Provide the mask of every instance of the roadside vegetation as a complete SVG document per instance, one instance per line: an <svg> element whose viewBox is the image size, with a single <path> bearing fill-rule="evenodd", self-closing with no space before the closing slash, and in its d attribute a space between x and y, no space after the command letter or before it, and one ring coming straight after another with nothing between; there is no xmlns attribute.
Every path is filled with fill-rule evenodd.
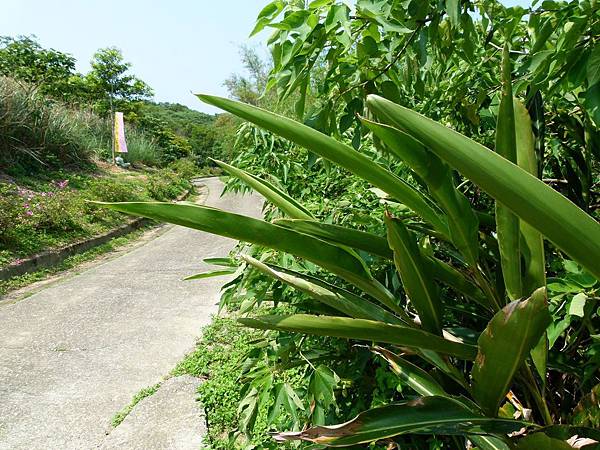
<svg viewBox="0 0 600 450"><path fill-rule="evenodd" d="M269 41L273 61L260 64L249 58L250 78L232 77L229 86L233 100L200 94L200 99L246 121L238 130L237 153L231 164L219 164L231 177L228 190L257 190L267 199L264 222L201 206L164 204L112 205L112 209L142 216L166 218L188 226L239 239L242 243L230 258L212 261L221 267L202 276L232 273L235 279L224 286L221 307L250 330L235 332L230 319L216 319L197 348L178 370L208 377L200 395L208 410L210 431L207 443L215 448L341 447L383 449L539 449L598 448L600 369L599 248L600 130L600 17L594 0L533 3L530 8L506 7L495 1L406 2L359 0L352 9L341 1L285 2L276 0L260 11L254 33L268 26L275 30Z"/></svg>
<svg viewBox="0 0 600 450"><path fill-rule="evenodd" d="M75 72L75 60L69 55L56 50L43 48L34 37L0 37L0 267L16 263L39 252L54 249L104 233L123 224L123 217L89 202L96 201L172 200L191 190L191 178L203 174L220 173L210 166L209 156L221 155L216 136L225 133L212 127L217 117L190 110L182 105L158 104L151 101L152 89L131 73L131 68L117 48L100 49L93 57L90 72L84 75ZM111 145L111 107L125 112L128 153L120 155L125 162L122 166L112 166ZM25 281L43 275L39 273L3 283L4 287L22 285Z"/></svg>

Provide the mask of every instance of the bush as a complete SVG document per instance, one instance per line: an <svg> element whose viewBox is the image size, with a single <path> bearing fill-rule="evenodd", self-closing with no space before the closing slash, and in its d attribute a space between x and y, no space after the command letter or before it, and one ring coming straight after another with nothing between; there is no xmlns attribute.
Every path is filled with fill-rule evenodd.
<svg viewBox="0 0 600 450"><path fill-rule="evenodd" d="M165 169L149 176L147 187L149 193L152 198L161 201L168 201L176 198L188 189L191 189L191 183L186 179L182 178L175 172L169 169Z"/></svg>
<svg viewBox="0 0 600 450"><path fill-rule="evenodd" d="M190 158L183 158L173 162L169 164L168 168L178 174L181 178L186 179L190 179L198 175L200 171L198 167L194 161Z"/></svg>

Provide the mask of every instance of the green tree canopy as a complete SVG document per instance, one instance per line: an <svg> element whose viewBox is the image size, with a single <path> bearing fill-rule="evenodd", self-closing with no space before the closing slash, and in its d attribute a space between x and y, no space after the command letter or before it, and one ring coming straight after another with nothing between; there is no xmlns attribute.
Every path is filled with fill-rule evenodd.
<svg viewBox="0 0 600 450"><path fill-rule="evenodd" d="M15 37L0 36L0 75L14 78L29 83L35 88L41 88L45 93L55 96L60 96L65 92L70 80L75 74L75 58L68 54L52 49L45 49L40 45L35 36L19 36Z"/></svg>
<svg viewBox="0 0 600 450"><path fill-rule="evenodd" d="M89 89L90 99L95 103L98 110L101 114L105 114L112 109L129 110L132 102L139 101L150 98L153 94L152 89L143 81L130 73L131 63L125 62L121 50L114 47L99 49L94 55L91 62L92 69L86 76L86 81Z"/></svg>

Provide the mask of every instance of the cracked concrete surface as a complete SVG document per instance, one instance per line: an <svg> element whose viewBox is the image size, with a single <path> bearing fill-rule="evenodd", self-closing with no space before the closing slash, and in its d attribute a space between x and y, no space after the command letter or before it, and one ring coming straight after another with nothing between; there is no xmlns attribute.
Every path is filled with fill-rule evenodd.
<svg viewBox="0 0 600 450"><path fill-rule="evenodd" d="M202 258L225 256L234 245L234 241L179 227L174 227L164 234L129 253L53 285L21 301L0 306L0 450L35 449L96 449L104 443L112 416L130 401L134 393L161 380L193 346L200 329L215 311L223 278L213 278L183 283L182 278L208 268ZM260 216L261 201L255 196L220 195L223 185L216 179L206 179L209 192L206 204L247 215Z"/></svg>

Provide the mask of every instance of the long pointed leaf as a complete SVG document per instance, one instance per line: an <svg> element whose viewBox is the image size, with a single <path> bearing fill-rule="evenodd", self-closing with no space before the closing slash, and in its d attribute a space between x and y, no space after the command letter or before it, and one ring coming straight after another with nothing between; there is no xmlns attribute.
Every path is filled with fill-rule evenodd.
<svg viewBox="0 0 600 450"><path fill-rule="evenodd" d="M286 193L278 189L270 183L240 169L218 160L213 160L222 168L231 175L241 180L276 206L287 215L290 217L300 219L312 219L314 218L310 212Z"/></svg>
<svg viewBox="0 0 600 450"><path fill-rule="evenodd" d="M403 323L400 319L379 306L364 299L351 294L345 295L339 292L334 292L324 287L298 277L277 270L247 255L243 255L240 257L249 264L260 271L281 281L307 294L317 300L351 317L373 320L400 325Z"/></svg>
<svg viewBox="0 0 600 450"><path fill-rule="evenodd" d="M369 233L341 226L308 220L275 219L274 223L304 233L324 239L331 242L335 242L355 249L363 250L371 254L392 260L393 254L385 238Z"/></svg>
<svg viewBox="0 0 600 450"><path fill-rule="evenodd" d="M415 236L411 234L401 222L393 219L386 214L385 219L388 232L388 240L390 247L394 252L394 262L402 280L403 287L420 318L423 328L435 334L440 334L442 329L442 307L437 286L433 280L433 276L428 270L428 266L423 263L423 258L417 244Z"/></svg>
<svg viewBox="0 0 600 450"><path fill-rule="evenodd" d="M407 132L424 144L438 156L471 180L494 198L508 207L522 219L528 223L598 278L600 278L600 224L565 197L516 165L478 143L422 115L377 96L370 95L367 100L368 106L384 121Z"/></svg>
<svg viewBox="0 0 600 450"><path fill-rule="evenodd" d="M374 353L379 355L387 361L392 371L397 375L409 386L419 394L425 396L431 396L436 395L443 396L447 396L446 392L432 376L424 370L404 359L387 349L379 346L375 346L371 349Z"/></svg>
<svg viewBox="0 0 600 450"><path fill-rule="evenodd" d="M542 235L534 228L526 222L520 220L521 244L521 250L523 257L523 295L528 296L537 289L546 285L545 258L543 239ZM531 120L528 110L518 99L514 99L515 129L518 165L536 177L538 173L538 166L535 151L535 143ZM532 359L540 377L545 383L547 362L548 344L547 335L545 332L531 353Z"/></svg>
<svg viewBox="0 0 600 450"><path fill-rule="evenodd" d="M184 281L201 279L219 276L234 274L237 270L236 268L229 268L231 269L217 270L201 273L184 278Z"/></svg>
<svg viewBox="0 0 600 450"><path fill-rule="evenodd" d="M308 235L304 234L260 220L200 205L151 202L136 202L110 203L96 202L118 211L138 215L195 229L271 248L304 258L330 271L363 290L393 310L403 311L389 291L371 276L363 261L344 249Z"/></svg>
<svg viewBox="0 0 600 450"><path fill-rule="evenodd" d="M237 321L251 328L286 331L367 341L386 343L412 348L429 350L450 355L469 360L474 358L476 353L476 346L451 341L419 329L368 320L326 316L299 315L268 315L255 318L242 318Z"/></svg>
<svg viewBox="0 0 600 450"><path fill-rule="evenodd" d="M523 294L521 275L521 260L519 219L508 207L497 201L495 206L496 228L503 277L507 293L511 301L521 298ZM508 44L504 45L502 64L502 93L499 108L496 132L496 152L509 161L516 164L517 160L515 125L511 76L511 65Z"/></svg>
<svg viewBox="0 0 600 450"><path fill-rule="evenodd" d="M544 248L542 235L534 228L526 222L521 221L520 225L520 229L522 236L522 249L525 263L523 273L524 271L523 283L524 295L529 295L535 290L546 285ZM537 176L537 163L534 145L534 136L532 131L531 120L528 112L524 105L517 99L514 99L515 126L517 155L518 165L532 175Z"/></svg>
<svg viewBox="0 0 600 450"><path fill-rule="evenodd" d="M276 219L273 223L307 234L324 239L330 242L334 242L378 256L393 261L393 252L385 238L369 233L341 226L308 220L282 219ZM489 301L479 287L470 280L466 278L464 274L442 261L434 257L426 256L423 261L428 267L434 278L440 281L483 306L489 309Z"/></svg>
<svg viewBox="0 0 600 450"><path fill-rule="evenodd" d="M506 306L493 317L478 340L478 354L472 372L473 384L472 389L474 397L487 415L495 416L501 401L509 390L513 377L530 352L538 342L551 321L551 317L548 309L545 288L540 288L534 292L529 299L521 301L515 301Z"/></svg>
<svg viewBox="0 0 600 450"><path fill-rule="evenodd" d="M360 414L353 420L337 425L315 427L299 432L280 433L274 436L278 441L295 440L303 440L331 447L341 447L366 443L389 438L407 433L416 434L462 435L469 433L479 434L498 433L508 433L529 425L526 423L510 419L488 418L476 414L457 401L452 399L436 396L418 398L411 401L371 409Z"/></svg>
<svg viewBox="0 0 600 450"><path fill-rule="evenodd" d="M432 196L436 200L447 215L451 240L458 249L467 259L470 265L476 267L478 258L478 234L479 224L477 218L466 197L455 188L452 174L450 168L434 154L427 150L424 145L409 135L392 127L380 124L363 119L362 122L384 143L391 152L404 161L421 177L426 184Z"/></svg>
<svg viewBox="0 0 600 450"><path fill-rule="evenodd" d="M426 221L433 225L436 230L447 236L449 232L446 222L440 215L424 198L417 190L395 175L353 148L334 139L312 128L292 120L259 108L229 99L214 96L198 94L198 98L204 102L220 108L294 142L331 161L343 167L384 191L411 209Z"/></svg>

